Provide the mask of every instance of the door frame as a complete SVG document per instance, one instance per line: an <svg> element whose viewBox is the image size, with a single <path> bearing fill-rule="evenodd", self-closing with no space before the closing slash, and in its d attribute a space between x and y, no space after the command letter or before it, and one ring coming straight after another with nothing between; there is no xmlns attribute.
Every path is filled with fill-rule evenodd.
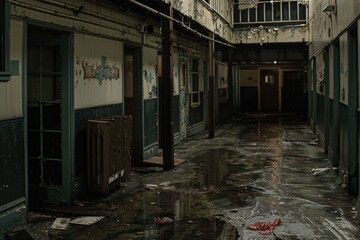
<svg viewBox="0 0 360 240"><path fill-rule="evenodd" d="M330 136L329 131L330 131L329 126L330 128L329 119L329 114L330 108L329 110L330 100L330 56L329 47L324 48L324 66L325 64L324 71L325 84L324 105L324 144L323 148L326 155L328 153L329 141Z"/></svg>
<svg viewBox="0 0 360 240"><path fill-rule="evenodd" d="M28 156L28 142L27 138L28 126L27 122L28 120L27 103L28 95L27 89L28 85L27 69L28 45L29 40L28 31L30 27L41 28L51 31L58 31L65 35L60 40L60 45L62 57L62 72L64 72L62 79L61 93L65 92L66 96L62 101L61 114L66 114L61 118L62 130L62 183L62 187L58 188L47 188L47 202L52 203L67 203L71 202L74 196L74 187L72 184L74 179L75 167L74 157L75 139L75 123L74 100L74 90L73 86L74 68L74 53L73 49L74 35L72 29L65 27L32 20L25 20L23 30L24 37L23 46L23 102L24 132L24 148L26 189L25 194L27 201L27 209L29 209L29 203Z"/></svg>
<svg viewBox="0 0 360 240"><path fill-rule="evenodd" d="M139 64L134 64L134 71L136 74L134 77L133 87L134 101L134 110L135 114L132 129L133 127L133 132L135 139L135 155L133 156L136 160L131 162L137 164L137 165L141 164L144 159L144 143L143 134L144 122L143 93L142 70L142 65L143 67L142 60L142 45L129 41L125 41L123 46L124 50L123 52L125 57L125 50L126 48L134 50L134 61ZM123 91L123 103L124 101L123 107L125 108L125 95ZM124 114L125 113L125 109L123 109ZM125 91L125 87L123 87L124 91ZM123 84L125 85L125 80Z"/></svg>
<svg viewBox="0 0 360 240"><path fill-rule="evenodd" d="M352 50L358 50L359 46L358 42L358 30L356 25L348 31L348 69L349 72L348 77L348 118L348 159L349 157L348 165L349 169L348 170L349 175L348 180L348 190L351 195L357 196L358 192L359 168L358 155L359 157L358 148L358 108L359 102L358 85L358 52Z"/></svg>

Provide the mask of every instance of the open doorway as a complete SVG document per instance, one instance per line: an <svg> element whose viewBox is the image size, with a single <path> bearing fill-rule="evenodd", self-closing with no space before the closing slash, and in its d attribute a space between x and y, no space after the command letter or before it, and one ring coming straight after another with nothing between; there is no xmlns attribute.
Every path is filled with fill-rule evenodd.
<svg viewBox="0 0 360 240"><path fill-rule="evenodd" d="M69 35L63 32L36 27L29 26L27 33L27 89L26 93L27 97L27 129L28 169L29 199L30 203L43 202L57 203L58 202L71 202L72 193L71 180L73 162L71 156L71 122L72 117L71 90L71 79L69 76L70 68L69 45Z"/></svg>

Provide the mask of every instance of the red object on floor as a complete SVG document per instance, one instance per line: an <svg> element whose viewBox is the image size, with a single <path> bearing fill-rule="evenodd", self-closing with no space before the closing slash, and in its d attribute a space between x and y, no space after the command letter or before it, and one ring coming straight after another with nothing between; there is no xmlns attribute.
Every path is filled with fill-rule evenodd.
<svg viewBox="0 0 360 240"><path fill-rule="evenodd" d="M277 219L276 219L272 222L260 222L246 226L246 229L253 230L258 230L260 234L264 235L268 235L272 234L274 230L277 226L281 224L281 219L279 218Z"/></svg>
<svg viewBox="0 0 360 240"><path fill-rule="evenodd" d="M173 220L170 218L166 217L160 218L162 217L154 217L154 222L159 225L167 224L169 223L173 223Z"/></svg>

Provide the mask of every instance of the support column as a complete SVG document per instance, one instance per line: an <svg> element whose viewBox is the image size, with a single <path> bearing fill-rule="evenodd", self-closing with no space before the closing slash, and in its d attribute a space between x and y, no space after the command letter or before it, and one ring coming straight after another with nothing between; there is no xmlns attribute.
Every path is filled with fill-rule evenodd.
<svg viewBox="0 0 360 240"><path fill-rule="evenodd" d="M209 54L209 89L208 110L208 117L209 127L208 125L209 131L209 138L214 138L215 136L215 118L214 95L214 91L215 85L214 80L215 82L214 75L215 75L214 68L214 54L215 44L213 41L209 41L209 50L208 48ZM211 32L209 36L210 38L214 39L215 35L214 36L214 32Z"/></svg>
<svg viewBox="0 0 360 240"><path fill-rule="evenodd" d="M229 94L228 111L229 115L228 116L229 119L227 120L231 120L234 115L235 111L234 106L234 90L236 90L233 79L233 49L230 47L229 46L228 53L228 88Z"/></svg>
<svg viewBox="0 0 360 240"><path fill-rule="evenodd" d="M174 168L174 138L173 119L172 115L173 103L173 62L172 58L173 54L173 22L166 18L162 18L162 70L163 92L163 118L162 120L163 126L159 126L163 128L163 166L164 170L168 170ZM171 3L164 8L164 13L172 18L172 10Z"/></svg>

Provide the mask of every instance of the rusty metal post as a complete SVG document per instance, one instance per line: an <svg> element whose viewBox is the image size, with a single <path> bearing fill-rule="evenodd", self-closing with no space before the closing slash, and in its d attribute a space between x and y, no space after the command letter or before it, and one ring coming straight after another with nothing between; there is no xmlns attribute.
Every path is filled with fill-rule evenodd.
<svg viewBox="0 0 360 240"><path fill-rule="evenodd" d="M168 170L174 167L174 142L173 135L174 137L173 120L172 114L173 102L173 62L172 58L173 54L173 22L166 18L162 18L162 68L163 94L163 126L159 126L163 128L163 166L164 170ZM168 16L172 17L172 10L171 3L165 7L164 12Z"/></svg>
<svg viewBox="0 0 360 240"><path fill-rule="evenodd" d="M208 138L214 138L215 136L215 121L214 100L214 91L215 85L214 80L214 54L215 44L213 41L209 41L209 50L208 48L209 54L209 89L208 110L208 120L209 124L208 128L209 132ZM214 39L214 32L210 32L210 33L209 37L213 39Z"/></svg>

